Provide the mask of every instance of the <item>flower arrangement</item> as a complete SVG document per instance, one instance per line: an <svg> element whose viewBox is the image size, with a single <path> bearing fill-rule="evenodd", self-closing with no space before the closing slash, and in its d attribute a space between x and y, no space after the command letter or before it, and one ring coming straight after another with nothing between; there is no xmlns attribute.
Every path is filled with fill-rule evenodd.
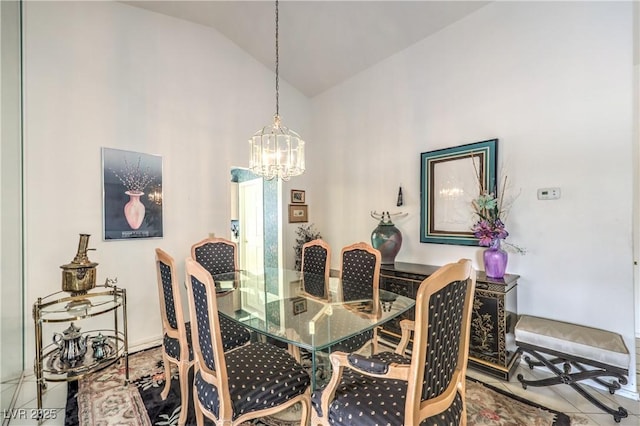
<svg viewBox="0 0 640 426"><path fill-rule="evenodd" d="M479 239L479 245L487 247L495 245L508 237L509 233L506 229L504 221L508 213L511 203L505 203L505 189L507 186L507 177L505 176L500 194L490 193L485 191L472 201L472 205L474 212L478 217L478 221L471 227L475 237ZM505 243L505 245L512 248L519 253L525 253L524 249L513 244Z"/></svg>
<svg viewBox="0 0 640 426"><path fill-rule="evenodd" d="M301 270L302 252L302 248L305 243L318 239L322 238L321 233L315 229L314 224L312 223L308 225L300 225L296 231L297 236L296 241L296 245L294 246L295 256L295 268L298 272Z"/></svg>
<svg viewBox="0 0 640 426"><path fill-rule="evenodd" d="M124 168L121 169L119 173L114 170L112 170L114 174L120 181L126 187L127 191L144 192L144 189L155 179L150 173L150 167L141 168L141 158L139 157L135 165L128 162L125 157L124 162Z"/></svg>

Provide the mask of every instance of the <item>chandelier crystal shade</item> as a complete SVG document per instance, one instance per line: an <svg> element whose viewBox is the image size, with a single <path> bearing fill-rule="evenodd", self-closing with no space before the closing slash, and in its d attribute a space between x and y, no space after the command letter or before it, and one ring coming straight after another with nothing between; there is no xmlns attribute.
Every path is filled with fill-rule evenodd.
<svg viewBox="0 0 640 426"><path fill-rule="evenodd" d="M298 133L282 125L279 113L279 27L278 0L275 4L275 30L276 72L276 112L272 124L266 126L257 132L249 139L250 149L250 161L249 168L252 172L269 180L277 178L287 181L293 176L301 175L305 170L305 163L304 142Z"/></svg>
<svg viewBox="0 0 640 426"><path fill-rule="evenodd" d="M280 117L276 114L273 124L266 126L255 134L249 141L251 146L250 170L255 174L263 176L265 179L270 180L276 177L286 181L291 177L301 175L305 170L305 162L304 147L305 143L297 133L289 129L281 124Z"/></svg>

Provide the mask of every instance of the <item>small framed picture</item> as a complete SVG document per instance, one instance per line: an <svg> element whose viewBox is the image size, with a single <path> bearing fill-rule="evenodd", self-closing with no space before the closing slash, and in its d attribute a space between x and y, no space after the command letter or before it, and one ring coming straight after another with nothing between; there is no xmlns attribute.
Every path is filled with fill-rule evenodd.
<svg viewBox="0 0 640 426"><path fill-rule="evenodd" d="M306 299L299 297L301 298L296 298L292 299L293 313L293 315L297 315L307 311L307 303Z"/></svg>
<svg viewBox="0 0 640 426"><path fill-rule="evenodd" d="M305 202L305 191L303 190L291 190L291 203L304 204Z"/></svg>
<svg viewBox="0 0 640 426"><path fill-rule="evenodd" d="M291 204L293 205L289 205L289 223L308 222L308 205L295 205Z"/></svg>

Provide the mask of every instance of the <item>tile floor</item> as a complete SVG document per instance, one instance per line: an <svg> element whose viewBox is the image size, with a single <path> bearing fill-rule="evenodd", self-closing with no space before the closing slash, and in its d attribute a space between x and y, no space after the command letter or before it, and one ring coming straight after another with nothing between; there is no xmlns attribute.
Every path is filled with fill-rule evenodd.
<svg viewBox="0 0 640 426"><path fill-rule="evenodd" d="M468 369L469 376L476 378L513 393L534 401L542 405L565 413L575 419L571 424L590 425L617 425L610 415L603 413L567 386L561 385L544 388L530 387L525 391L515 377L519 372L526 376L544 377L545 373L535 370L531 371L526 365L520 365L511 381L505 382ZM37 406L36 399L36 389L34 375L25 377L15 402L15 409L11 412L13 419L6 418L11 416L4 413L2 426L26 426L37 425L37 421L30 419ZM49 426L64 426L64 409L66 401L67 383L48 383L48 388L43 397L43 407L48 410L45 414L49 414L51 418L41 424ZM601 397L627 409L629 413L629 417L620 421L619 425L640 426L640 402L601 391L597 391ZM7 391L5 387L14 388L16 383L3 384L3 392ZM636 339L636 353L640 355L640 339ZM636 383L640 383L640 373L636 379ZM640 360L636 370L640 372Z"/></svg>

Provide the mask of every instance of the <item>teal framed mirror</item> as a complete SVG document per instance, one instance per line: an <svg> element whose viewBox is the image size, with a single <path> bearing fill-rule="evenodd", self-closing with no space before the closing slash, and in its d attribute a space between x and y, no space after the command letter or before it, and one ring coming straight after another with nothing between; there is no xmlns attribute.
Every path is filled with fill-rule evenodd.
<svg viewBox="0 0 640 426"><path fill-rule="evenodd" d="M474 236L471 228L477 218L473 215L472 201L485 191L494 191L496 187L498 139L489 140L421 153L421 207L420 242L427 243L466 245L478 245L478 240Z"/></svg>

